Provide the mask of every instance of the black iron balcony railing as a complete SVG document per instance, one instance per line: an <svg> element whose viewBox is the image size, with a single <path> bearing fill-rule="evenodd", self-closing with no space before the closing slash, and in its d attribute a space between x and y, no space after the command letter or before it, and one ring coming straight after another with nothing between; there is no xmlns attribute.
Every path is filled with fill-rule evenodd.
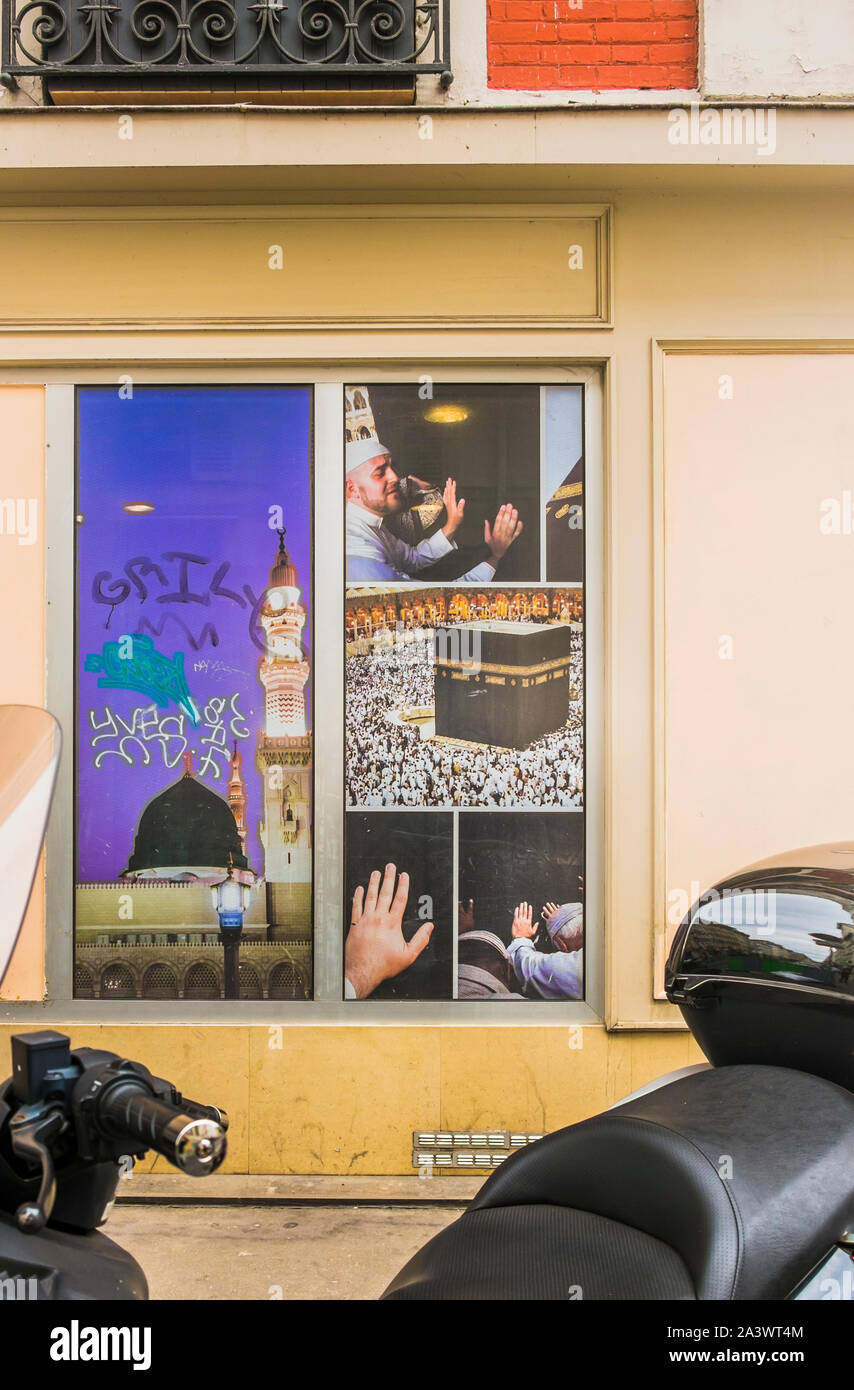
<svg viewBox="0 0 854 1390"><path fill-rule="evenodd" d="M19 76L64 76L87 80L120 77L197 78L209 73L269 78L301 74L325 79L385 74L399 78L425 73L439 73L445 86L451 82L449 42L449 0L82 0L3 0L2 71L6 86Z"/></svg>

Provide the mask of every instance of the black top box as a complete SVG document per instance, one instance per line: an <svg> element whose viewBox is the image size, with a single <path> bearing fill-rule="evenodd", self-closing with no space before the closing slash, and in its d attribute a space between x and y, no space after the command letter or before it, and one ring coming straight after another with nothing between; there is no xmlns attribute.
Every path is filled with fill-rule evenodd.
<svg viewBox="0 0 854 1390"><path fill-rule="evenodd" d="M677 931L665 970L668 999L677 1004L702 1049L715 1066L749 1062L790 1067L826 1077L854 1091L854 842L809 847L764 860L716 884L692 908Z"/></svg>

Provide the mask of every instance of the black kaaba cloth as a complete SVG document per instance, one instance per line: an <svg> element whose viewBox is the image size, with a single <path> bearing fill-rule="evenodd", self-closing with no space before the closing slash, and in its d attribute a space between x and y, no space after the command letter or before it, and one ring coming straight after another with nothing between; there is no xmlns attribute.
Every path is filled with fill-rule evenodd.
<svg viewBox="0 0 854 1390"><path fill-rule="evenodd" d="M567 723L569 701L571 625L563 623L537 625L519 622L484 621L458 624L436 629L435 735L461 741L521 749Z"/></svg>

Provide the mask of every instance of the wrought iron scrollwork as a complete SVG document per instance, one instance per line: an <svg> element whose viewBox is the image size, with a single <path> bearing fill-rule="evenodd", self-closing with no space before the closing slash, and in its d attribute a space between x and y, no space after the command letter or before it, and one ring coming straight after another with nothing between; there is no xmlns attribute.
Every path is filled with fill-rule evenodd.
<svg viewBox="0 0 854 1390"><path fill-rule="evenodd" d="M198 67L227 72L280 73L288 68L343 73L372 69L390 73L449 72L449 0L252 0L84 0L0 0L3 12L3 73L43 75L60 72L101 76L139 71L161 74L187 73Z"/></svg>

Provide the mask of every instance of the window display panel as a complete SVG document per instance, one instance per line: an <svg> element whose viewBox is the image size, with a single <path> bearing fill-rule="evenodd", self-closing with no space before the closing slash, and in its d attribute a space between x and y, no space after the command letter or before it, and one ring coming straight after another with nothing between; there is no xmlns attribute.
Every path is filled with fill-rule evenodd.
<svg viewBox="0 0 854 1390"><path fill-rule="evenodd" d="M583 886L584 864L583 816L544 814L515 815L500 812L489 816L465 813L459 816L459 877L458 998L501 997L500 984L517 997L531 999L576 1000L583 998Z"/></svg>
<svg viewBox="0 0 854 1390"><path fill-rule="evenodd" d="M480 806L486 808L583 807L583 595L581 586L509 591L385 586L348 589L345 607L347 638L346 699L346 805L351 808Z"/></svg>
<svg viewBox="0 0 854 1390"><path fill-rule="evenodd" d="M453 995L453 829L451 816L414 811L400 814L356 814L348 818L346 873L350 919L345 966L348 998L450 999Z"/></svg>
<svg viewBox="0 0 854 1390"><path fill-rule="evenodd" d="M380 848L410 816L424 847L436 840L452 845L451 891L455 910L450 998L580 1000L584 994L584 525L583 386L449 386L421 385L348 386L345 391L345 797L348 864L344 980L344 998L366 997L350 973L380 977L388 998L437 998L421 990L417 980L437 979L443 939L432 922L415 920L409 898L400 902L400 865ZM370 895L376 969L366 969L369 934L359 915ZM348 868L357 858L361 881Z"/></svg>
<svg viewBox="0 0 854 1390"><path fill-rule="evenodd" d="M90 387L78 391L76 858L75 987L76 997L207 1000L311 998L312 987L311 392L300 387Z"/></svg>

